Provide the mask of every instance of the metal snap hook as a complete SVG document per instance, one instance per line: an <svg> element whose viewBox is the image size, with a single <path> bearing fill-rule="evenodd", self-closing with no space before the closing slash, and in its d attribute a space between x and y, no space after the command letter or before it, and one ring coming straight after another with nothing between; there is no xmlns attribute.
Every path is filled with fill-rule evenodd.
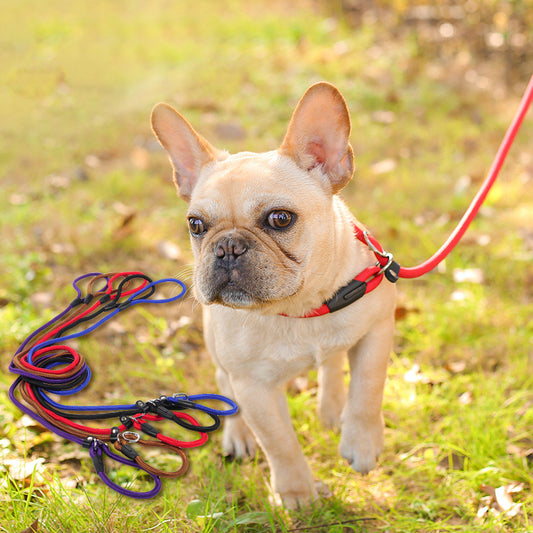
<svg viewBox="0 0 533 533"><path fill-rule="evenodd" d="M375 265L381 268L376 274L376 276L380 275L389 269L393 262L393 254L389 252L379 250L372 242L369 237L369 232L365 230L363 233L364 238L366 243L372 252L376 255L387 259L387 264L383 265L379 262Z"/></svg>

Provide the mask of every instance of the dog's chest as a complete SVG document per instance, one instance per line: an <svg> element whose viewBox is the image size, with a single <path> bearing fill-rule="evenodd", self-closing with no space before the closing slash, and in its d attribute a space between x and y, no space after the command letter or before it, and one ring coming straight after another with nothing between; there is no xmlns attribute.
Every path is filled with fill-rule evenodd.
<svg viewBox="0 0 533 533"><path fill-rule="evenodd" d="M350 348L365 333L343 321L314 319L293 319L279 316L252 316L245 312L232 312L233 317L228 321L228 309L219 307L218 309L209 308L210 316L206 324L209 329L205 340L210 339L208 348L217 361L232 376L244 374L255 379L281 381L291 378L321 364L331 355Z"/></svg>

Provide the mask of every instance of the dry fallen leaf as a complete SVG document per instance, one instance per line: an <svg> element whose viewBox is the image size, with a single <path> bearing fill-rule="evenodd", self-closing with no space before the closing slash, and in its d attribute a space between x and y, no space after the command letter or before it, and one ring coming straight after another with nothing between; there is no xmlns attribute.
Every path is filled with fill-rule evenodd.
<svg viewBox="0 0 533 533"><path fill-rule="evenodd" d="M242 125L236 122L225 122L215 125L215 131L216 135L221 139L226 140L243 140L246 136L246 131Z"/></svg>
<svg viewBox="0 0 533 533"><path fill-rule="evenodd" d="M404 380L409 383L422 383L427 384L431 382L430 378L421 371L421 366L415 363L404 375Z"/></svg>
<svg viewBox="0 0 533 533"><path fill-rule="evenodd" d="M506 448L506 452L511 455L518 457L526 458L529 462L533 462L533 439L526 437L524 437L508 444Z"/></svg>
<svg viewBox="0 0 533 533"><path fill-rule="evenodd" d="M36 307L49 307L53 301L55 296L52 292L35 292L30 295L30 300L32 304Z"/></svg>
<svg viewBox="0 0 533 533"><path fill-rule="evenodd" d="M416 308L409 308L405 306L399 305L398 305L395 310L395 320L398 321L405 319L409 314L414 313L420 313L420 309Z"/></svg>
<svg viewBox="0 0 533 533"><path fill-rule="evenodd" d="M450 296L450 300L454 302L462 302L472 298L473 294L469 291L459 290L454 290Z"/></svg>
<svg viewBox="0 0 533 533"><path fill-rule="evenodd" d="M24 414L17 422L17 424L16 424L18 428L29 428L36 429L39 431L46 431L38 422L28 415Z"/></svg>
<svg viewBox="0 0 533 533"><path fill-rule="evenodd" d="M39 521L37 518L29 527L21 531L20 533L38 533L39 529Z"/></svg>
<svg viewBox="0 0 533 533"><path fill-rule="evenodd" d="M50 251L55 254L60 255L72 255L76 254L77 250L75 246L71 243L51 243L50 247Z"/></svg>
<svg viewBox="0 0 533 533"><path fill-rule="evenodd" d="M85 163L88 167L93 168L97 168L101 165L101 161L100 157L94 154L90 154L85 157Z"/></svg>
<svg viewBox="0 0 533 533"><path fill-rule="evenodd" d="M113 232L113 236L115 240L120 240L125 238L133 233L133 222L137 215L136 211L132 210L130 212L122 215L119 223Z"/></svg>
<svg viewBox="0 0 533 533"><path fill-rule="evenodd" d="M158 250L161 256L165 257L164 258L176 261L182 259L182 253L180 249L177 245L172 242L167 240L163 240L158 243Z"/></svg>
<svg viewBox="0 0 533 533"><path fill-rule="evenodd" d="M464 361L446 361L443 366L446 370L452 374L456 374L464 372L466 368L466 362Z"/></svg>
<svg viewBox="0 0 533 533"><path fill-rule="evenodd" d="M51 175L46 178L47 185L53 190L56 191L63 190L69 188L71 181L69 177L61 175Z"/></svg>
<svg viewBox="0 0 533 533"><path fill-rule="evenodd" d="M301 376L293 379L288 385L288 389L291 393L295 394L299 394L310 389L310 383L308 377Z"/></svg>
<svg viewBox="0 0 533 533"><path fill-rule="evenodd" d="M7 467L10 475L15 481L23 481L31 478L34 472L38 473L42 473L44 469L43 465L45 461L43 458L39 458L32 460L28 460L24 458L13 457L4 459L4 467Z"/></svg>
<svg viewBox="0 0 533 533"><path fill-rule="evenodd" d="M391 158L385 159L372 164L370 168L372 173L377 175L391 172L395 170L397 166L396 160Z"/></svg>
<svg viewBox="0 0 533 533"><path fill-rule="evenodd" d="M482 497L480 506L477 513L479 519L489 512L497 515L503 514L510 518L515 516L520 512L522 504L513 502L512 494L520 492L524 489L524 483L513 482L509 484L495 488L489 485L481 485L481 490L489 496Z"/></svg>
<svg viewBox="0 0 533 533"><path fill-rule="evenodd" d="M449 470L463 470L466 457L465 455L455 452L451 452L439 462L438 466L442 469Z"/></svg>
<svg viewBox="0 0 533 533"><path fill-rule="evenodd" d="M385 110L376 110L371 116L373 121L381 124L390 125L396 121L396 115L393 111Z"/></svg>
<svg viewBox="0 0 533 533"><path fill-rule="evenodd" d="M473 399L473 395L471 391L466 391L460 395L458 399L458 403L461 405L468 405L472 403Z"/></svg>
<svg viewBox="0 0 533 533"><path fill-rule="evenodd" d="M455 195L461 195L465 193L468 189L470 186L472 182L472 178L468 175L464 175L459 178L458 179L454 186L453 190Z"/></svg>
<svg viewBox="0 0 533 533"><path fill-rule="evenodd" d="M132 212L128 214L123 216L120 222L120 224L117 230L118 231L124 230L126 228L132 223L136 216L136 212Z"/></svg>
<svg viewBox="0 0 533 533"><path fill-rule="evenodd" d="M18 206L23 205L29 202L29 196L25 194L24 194L12 193L9 198L9 202L11 205Z"/></svg>
<svg viewBox="0 0 533 533"><path fill-rule="evenodd" d="M463 269L457 268L453 270L453 278L456 283L462 283L467 282L472 283L479 284L483 283L484 279L484 275L482 270L478 268Z"/></svg>
<svg viewBox="0 0 533 533"><path fill-rule="evenodd" d="M149 155L148 151L144 148L140 146L134 146L130 153L130 159L133 165L137 168L141 170L147 170L149 163Z"/></svg>

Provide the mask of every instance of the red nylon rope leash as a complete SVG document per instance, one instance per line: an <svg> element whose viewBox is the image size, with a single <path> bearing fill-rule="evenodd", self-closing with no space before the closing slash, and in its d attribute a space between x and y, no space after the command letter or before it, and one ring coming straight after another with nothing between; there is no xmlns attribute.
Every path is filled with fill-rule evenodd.
<svg viewBox="0 0 533 533"><path fill-rule="evenodd" d="M402 267L394 261L391 253L386 252L376 239L367 232L362 230L354 224L354 232L357 239L371 249L375 254L377 261L376 265L366 268L361 272L350 282L338 290L334 296L320 306L308 312L299 318L309 318L324 315L346 307L377 287L385 276L390 282L395 282L400 278L412 279L422 276L435 268L450 253L460 240L477 214L497 178L517 134L533 100L533 75L527 86L517 111L502 141L484 182L457 226L444 244L429 259L414 267Z"/></svg>
<svg viewBox="0 0 533 533"><path fill-rule="evenodd" d="M498 176L503 164L533 100L533 76L532 76L526 89L514 118L507 131L501 143L485 180L459 223L447 240L435 254L427 260L417 266L408 268L400 266L399 277L409 279L420 277L434 268L448 255L457 244L462 237L477 214Z"/></svg>
<svg viewBox="0 0 533 533"><path fill-rule="evenodd" d="M477 214L497 178L517 134L533 100L533 75L525 91L517 111L502 141L487 175L480 189L476 195L459 223L443 245L429 259L414 267L400 267L398 277L409 279L420 277L435 268L450 253L460 240ZM365 244L371 244L379 253L375 252L379 263L384 267L389 259L379 254L385 253L378 241L370 235L362 231L358 227L354 227L356 237Z"/></svg>

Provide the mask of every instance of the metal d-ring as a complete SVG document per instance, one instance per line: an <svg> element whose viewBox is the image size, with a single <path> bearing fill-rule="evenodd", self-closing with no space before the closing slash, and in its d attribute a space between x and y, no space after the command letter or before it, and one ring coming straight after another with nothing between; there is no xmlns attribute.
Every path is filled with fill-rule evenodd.
<svg viewBox="0 0 533 533"><path fill-rule="evenodd" d="M393 262L393 255L392 253L379 250L371 241L369 237L369 231L363 231L363 235L367 245L371 250L374 254L387 259L387 263L383 266L379 261L376 266L380 266L381 267L379 271L376 275L377 276L381 274L387 270L391 266Z"/></svg>
<svg viewBox="0 0 533 533"><path fill-rule="evenodd" d="M140 436L139 433L131 431L125 431L121 433L119 437L121 437L125 442L130 443L136 443L140 440Z"/></svg>
<svg viewBox="0 0 533 533"><path fill-rule="evenodd" d="M188 395L184 393L173 393L172 396L172 398L175 398L183 400L188 400Z"/></svg>

